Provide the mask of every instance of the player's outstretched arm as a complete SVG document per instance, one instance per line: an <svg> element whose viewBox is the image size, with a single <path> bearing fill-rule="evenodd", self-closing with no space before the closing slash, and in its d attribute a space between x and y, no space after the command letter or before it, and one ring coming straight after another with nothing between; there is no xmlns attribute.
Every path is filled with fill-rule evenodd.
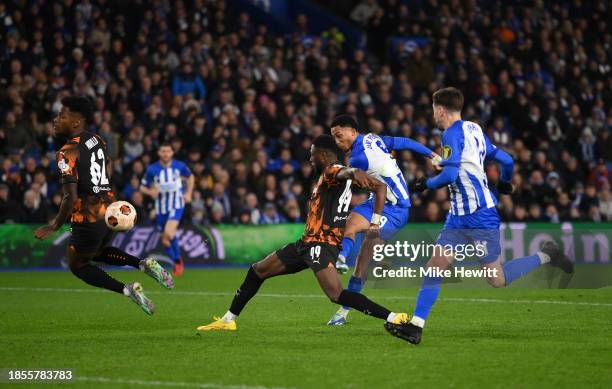
<svg viewBox="0 0 612 389"><path fill-rule="evenodd" d="M386 147L390 150L409 150L430 158L437 156L432 150L418 142L413 140L409 138L399 137L381 136L382 139Z"/></svg>
<svg viewBox="0 0 612 389"><path fill-rule="evenodd" d="M485 139L487 148L486 160L493 160L500 164L501 168L500 178L497 187L500 194L511 194L513 191L513 187L511 183L514 170L514 162L512 156L503 150L499 149L490 142L489 138L485 134Z"/></svg>
<svg viewBox="0 0 612 389"><path fill-rule="evenodd" d="M46 239L59 229L65 222L72 212L74 205L78 198L77 189L77 183L73 182L62 184L63 194L58 213L53 221L37 229L34 234L37 239Z"/></svg>
<svg viewBox="0 0 612 389"><path fill-rule="evenodd" d="M184 196L185 203L190 203L192 199L192 195L195 181L195 178L193 174L187 178L187 185L186 190Z"/></svg>
<svg viewBox="0 0 612 389"><path fill-rule="evenodd" d="M351 179L356 186L360 187L373 192L375 197L374 204L374 210L371 221L371 230L377 230L373 231L373 235L377 235L387 194L387 185L384 183L367 174L366 172L356 168L342 168L337 175L337 179L342 181Z"/></svg>

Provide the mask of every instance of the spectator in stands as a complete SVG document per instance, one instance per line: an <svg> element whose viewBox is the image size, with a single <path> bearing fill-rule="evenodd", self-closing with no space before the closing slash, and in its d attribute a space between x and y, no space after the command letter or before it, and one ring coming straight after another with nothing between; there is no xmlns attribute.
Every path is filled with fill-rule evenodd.
<svg viewBox="0 0 612 389"><path fill-rule="evenodd" d="M278 224L286 222L286 220L283 216L278 213L276 205L272 201L265 204L263 213L259 224Z"/></svg>
<svg viewBox="0 0 612 389"><path fill-rule="evenodd" d="M123 13L121 2L41 2L37 15L22 2L1 3L0 46L0 183L8 187L8 198L21 207L26 192L36 187L44 199L51 199L50 212L57 197L55 154L64 141L52 136L51 116L59 110L62 96L81 92L91 97L96 109L91 130L99 133L110 148L117 191L140 204L140 197L132 187L163 141L173 142L177 156L190 162L202 200L191 216L195 223L248 222L258 225L264 216L259 206L272 202L276 210L266 209L272 220L303 220L309 192L316 177L308 160L311 139L328 130L329 121L338 113L353 113L367 130L386 135L414 137L436 149L441 139L431 120L431 91L450 84L461 88L466 96L464 118L477 121L499 147L510 149L515 158L515 193L499 205L505 220L609 220L610 169L612 165L612 105L610 52L602 42L610 41L610 6L604 2L537 2L499 11L497 4L475 0L453 10L445 4L377 0L355 2L347 24L357 22L369 37L368 52L333 27L319 37L311 29L312 21L300 15L295 22L296 36L277 36L250 15L234 13L231 1L189 2L178 1L173 3L161 2L152 13L150 0L131 5L137 19ZM437 220L447 212L448 193L439 192L413 196L412 221ZM405 151L396 155L407 179L427 172L425 162ZM403 44L395 55L387 47L390 36L423 38L416 44ZM491 183L498 179L497 169L487 169ZM147 216L152 206L148 198L141 202ZM345 10L349 2L334 1L334 7ZM584 14L599 22L584 23Z"/></svg>

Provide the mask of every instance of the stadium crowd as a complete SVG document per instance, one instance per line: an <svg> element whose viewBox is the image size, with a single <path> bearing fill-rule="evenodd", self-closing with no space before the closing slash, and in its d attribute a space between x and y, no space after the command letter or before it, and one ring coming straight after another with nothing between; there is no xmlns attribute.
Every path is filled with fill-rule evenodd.
<svg viewBox="0 0 612 389"><path fill-rule="evenodd" d="M499 206L505 221L612 220L612 197L610 193L612 154L611 10L609 2L580 0L549 2L537 0L514 7L503 1L361 1L350 13L350 19L368 33L368 47L354 50L336 28L319 36L309 36L308 19L301 14L295 22L296 32L291 36L274 35L266 25L255 24L248 14L235 14L223 0L113 2L106 0L31 1L0 2L0 222L43 223L56 213L60 198L54 154L62 141L52 136L52 121L62 97L72 93L89 95L97 108L91 128L107 142L114 161L113 177L120 197L133 203L141 214L152 214L151 202L139 190L141 178L161 142L172 142L176 158L186 161L197 178L189 219L194 223L266 224L304 221L307 195L315 175L308 161L311 139L328 130L332 117L343 112L357 116L364 130L390 135L411 137L438 150L441 132L432 125L431 93L442 86L458 86L467 97L463 117L480 123L495 144L508 150L515 158L514 195L501 197ZM413 196L412 221L442 221L449 207L447 189ZM408 181L421 174L435 174L428 162L405 151L396 155ZM390 36L419 36L428 42L417 47L405 45L392 55L386 42ZM492 164L487 171L494 183L499 171ZM332 1L331 8L348 2Z"/></svg>

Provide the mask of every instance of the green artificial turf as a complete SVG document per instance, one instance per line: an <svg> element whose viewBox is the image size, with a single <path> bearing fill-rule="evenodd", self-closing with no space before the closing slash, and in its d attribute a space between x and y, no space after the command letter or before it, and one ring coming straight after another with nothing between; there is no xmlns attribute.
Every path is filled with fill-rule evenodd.
<svg viewBox="0 0 612 389"><path fill-rule="evenodd" d="M149 317L127 298L86 285L67 272L46 272L0 273L0 368L43 369L74 369L77 380L69 384L48 384L43 387L131 388L148 387L217 387L358 388L413 387L417 388L474 387L526 388L531 387L612 387L612 289L541 289L514 287L504 289L444 287L429 317L422 344L414 346L387 334L380 320L352 311L347 326L332 328L324 325L336 308L322 295L310 271L269 280L242 313L236 332L209 332L196 335L196 326L209 323L212 316L225 314L235 290L243 280L246 269L188 269L172 291L167 291L138 271L120 271L112 273L122 281L140 280L157 307L156 315ZM365 294L393 311L413 311L417 288L374 289L365 287ZM37 384L20 384L20 388L41 386Z"/></svg>

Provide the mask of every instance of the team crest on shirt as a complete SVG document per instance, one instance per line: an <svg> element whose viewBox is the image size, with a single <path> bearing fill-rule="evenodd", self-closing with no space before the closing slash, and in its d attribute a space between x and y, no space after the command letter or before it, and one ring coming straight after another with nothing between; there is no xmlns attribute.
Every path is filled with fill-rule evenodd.
<svg viewBox="0 0 612 389"><path fill-rule="evenodd" d="M452 154L452 150L450 146L449 145L445 145L443 148L443 159L445 159L445 160L450 158Z"/></svg>

